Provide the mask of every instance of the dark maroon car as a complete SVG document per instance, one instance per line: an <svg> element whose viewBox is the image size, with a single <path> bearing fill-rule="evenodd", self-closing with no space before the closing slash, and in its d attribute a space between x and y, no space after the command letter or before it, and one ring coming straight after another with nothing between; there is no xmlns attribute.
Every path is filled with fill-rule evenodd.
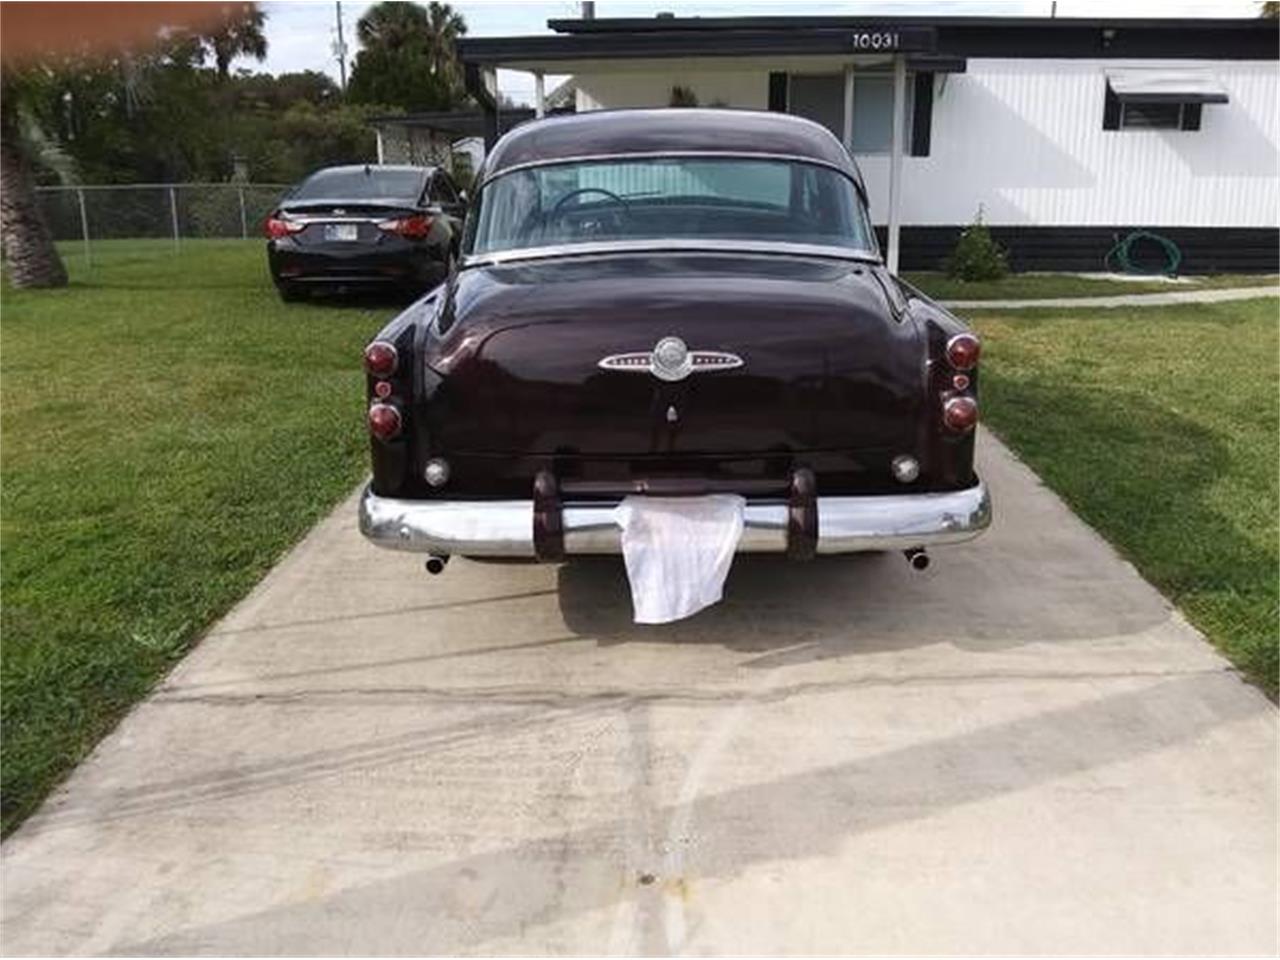
<svg viewBox="0 0 1280 960"><path fill-rule="evenodd" d="M532 558L545 561L621 550L613 510L623 496L738 493L748 500L739 551L784 553L799 560L826 553L902 549L918 568L928 563L924 547L974 538L991 522L988 492L974 471L979 342L963 323L885 269L869 220L864 183L852 158L824 127L790 115L723 110L677 109L586 113L525 124L502 137L484 163L457 273L387 325L365 351L374 477L359 506L362 532L378 546L428 553L428 569L438 573L450 555Z"/></svg>

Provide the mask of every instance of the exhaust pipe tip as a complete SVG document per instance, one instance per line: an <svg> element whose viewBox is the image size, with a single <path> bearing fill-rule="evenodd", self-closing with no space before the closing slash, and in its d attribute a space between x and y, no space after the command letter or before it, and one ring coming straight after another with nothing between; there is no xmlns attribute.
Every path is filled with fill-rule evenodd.
<svg viewBox="0 0 1280 960"><path fill-rule="evenodd" d="M918 572L922 572L928 568L931 562L931 558L924 548L915 548L904 551L904 555L911 569Z"/></svg>
<svg viewBox="0 0 1280 960"><path fill-rule="evenodd" d="M450 558L448 555L431 555L426 558L424 566L427 573L433 575L439 575L445 570Z"/></svg>

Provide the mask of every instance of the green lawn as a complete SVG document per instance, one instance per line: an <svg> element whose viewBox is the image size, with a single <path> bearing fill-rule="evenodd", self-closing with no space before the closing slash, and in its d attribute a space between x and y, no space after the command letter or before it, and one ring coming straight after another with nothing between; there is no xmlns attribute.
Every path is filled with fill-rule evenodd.
<svg viewBox="0 0 1280 960"><path fill-rule="evenodd" d="M999 281L983 281L967 282L950 278L940 272L904 272L903 277L923 292L936 299L952 301L973 300L997 300L1095 296L1276 285L1280 278L1274 275L1231 274L1187 277L1184 282L1173 283L1159 280L1117 280L1068 274L1036 273L1012 274Z"/></svg>
<svg viewBox="0 0 1280 960"><path fill-rule="evenodd" d="M1277 690L1278 591L1277 554L1280 487L1277 476L1277 437L1280 430L1280 316L1276 299L1083 313L1045 311L975 316L984 340L983 417L1077 513L1104 535L1247 675L1274 696Z"/></svg>
<svg viewBox="0 0 1280 960"><path fill-rule="evenodd" d="M361 345L395 309L280 304L268 279L261 242L191 241L175 257L152 244L107 246L88 275L78 257L69 258L73 286L60 291L16 292L6 287L0 297L0 401L2 405L2 656L0 666L3 750L0 768L4 830L10 830L223 611L246 592L283 552L356 483L368 466L362 415Z"/></svg>

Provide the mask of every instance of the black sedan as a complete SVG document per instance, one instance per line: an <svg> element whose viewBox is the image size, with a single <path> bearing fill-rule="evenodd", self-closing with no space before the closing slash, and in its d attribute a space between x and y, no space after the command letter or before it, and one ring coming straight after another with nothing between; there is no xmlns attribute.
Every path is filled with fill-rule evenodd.
<svg viewBox="0 0 1280 960"><path fill-rule="evenodd" d="M314 288L334 290L379 289L413 296L440 283L453 268L462 233L466 199L443 170L434 167L361 165L325 168L313 174L290 191L265 222L270 273L284 301L300 299Z"/></svg>

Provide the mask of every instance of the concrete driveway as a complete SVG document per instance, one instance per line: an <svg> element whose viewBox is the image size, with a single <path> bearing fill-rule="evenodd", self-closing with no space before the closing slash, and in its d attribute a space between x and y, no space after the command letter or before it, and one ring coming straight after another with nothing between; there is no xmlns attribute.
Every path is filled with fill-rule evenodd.
<svg viewBox="0 0 1280 960"><path fill-rule="evenodd" d="M459 562L430 580L412 557L375 552L356 534L352 502L315 530L96 751L36 817L4 845L3 946L7 953L253 954L946 952L1271 953L1276 951L1276 714L1134 572L987 435L980 458L999 511L993 532L973 545L936 552L932 571L913 575L899 556L860 556L795 567L771 558L738 562L722 606L670 627L632 627L622 567L614 560L535 568Z"/></svg>

